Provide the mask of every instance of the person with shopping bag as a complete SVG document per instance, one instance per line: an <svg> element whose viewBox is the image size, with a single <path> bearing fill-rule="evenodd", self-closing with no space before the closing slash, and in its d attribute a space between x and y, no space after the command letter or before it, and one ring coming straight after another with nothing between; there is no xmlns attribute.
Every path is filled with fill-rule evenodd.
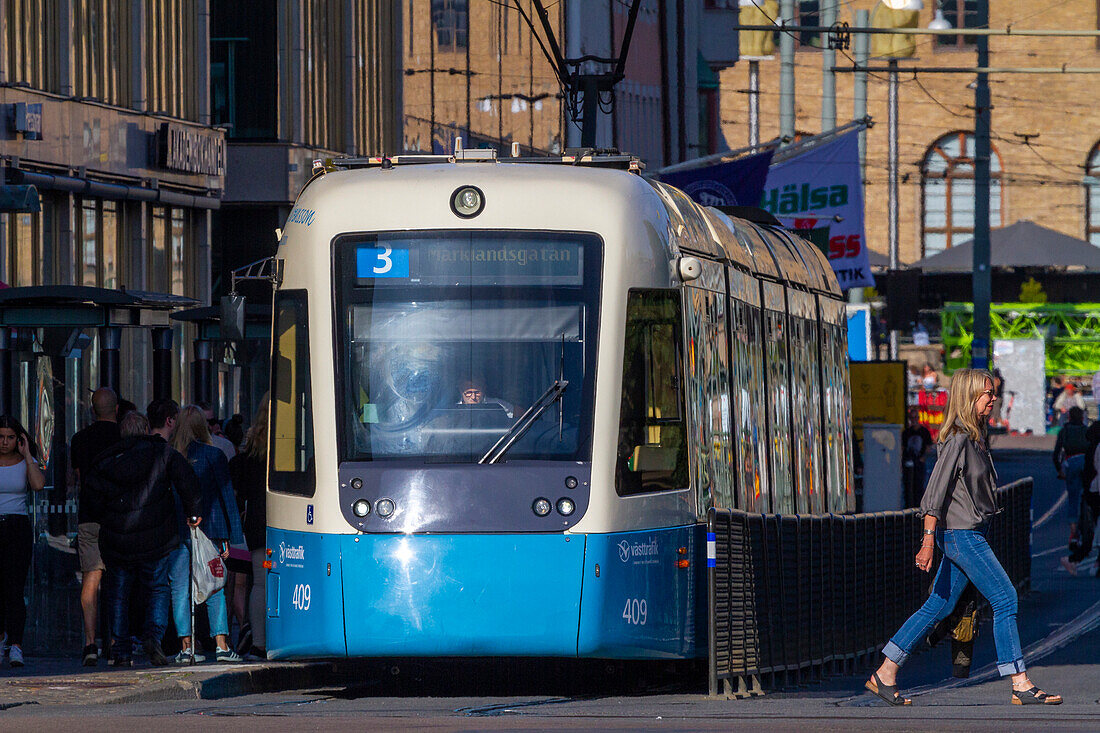
<svg viewBox="0 0 1100 733"><path fill-rule="evenodd" d="M84 473L87 516L100 527L98 545L107 570L107 590L112 647L111 662L113 666L132 666L129 637L131 598L135 585L142 587L145 610L142 645L152 666L163 666L169 663L160 645L168 620L170 601L168 569L171 552L181 543L176 516L176 501L180 502L191 522L197 524L201 501L196 475L184 457L168 445L151 437L148 418L135 410L122 420L119 430L123 440L97 455Z"/></svg>
<svg viewBox="0 0 1100 733"><path fill-rule="evenodd" d="M201 528L214 544L223 560L228 557L230 544L243 544L244 540L239 515L233 509L236 505L224 454L212 445L204 412L196 405L188 405L180 410L172 440L172 445L188 459L198 478L202 496ZM205 657L195 652L191 636L191 606L192 600L191 543L189 532L188 539L174 552L170 568L173 616L182 649L175 659L179 665L204 661ZM216 643L215 658L217 662L236 663L244 660L228 644L228 616L224 588L219 588L205 600L210 629Z"/></svg>

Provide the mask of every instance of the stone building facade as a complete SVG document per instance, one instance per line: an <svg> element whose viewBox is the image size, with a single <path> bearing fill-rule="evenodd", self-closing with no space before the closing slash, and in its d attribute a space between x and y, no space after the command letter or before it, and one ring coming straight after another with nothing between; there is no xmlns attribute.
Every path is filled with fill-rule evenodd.
<svg viewBox="0 0 1100 733"><path fill-rule="evenodd" d="M479 0L403 0L402 43L404 50L404 146L407 151L450 151L455 137L463 137L467 147L493 146L505 151L512 142L518 142L525 153L551 154L580 145L580 127L571 119L561 86L523 15L531 20L544 44L547 40L533 1L521 0L522 14L514 3ZM612 97L605 94L598 118L597 147L612 147L641 156L652 169L723 149L718 122L718 71L737 58L737 1L676 2L672 0L641 0L624 76ZM618 0L566 0L543 3L556 42L565 58L617 58L632 4ZM582 69L589 74L609 67L590 62Z"/></svg>
<svg viewBox="0 0 1100 733"><path fill-rule="evenodd" d="M1100 245L1100 190L1093 177L1100 166L1098 114L1091 103L1100 78L1095 74L990 74L994 186L992 227L1027 220ZM915 57L899 61L900 261L912 262L945 247L968 240L972 235L973 184L966 153L967 139L974 129L974 74L906 73L906 67L974 67L977 61L973 45L960 36L917 37ZM866 134L865 200L867 240L872 251L888 252L887 169L888 138L887 74L872 74L868 80L868 112L876 123ZM992 36L990 42L990 67L1100 67L1100 47L1096 38ZM990 2L990 28L1096 30L1099 26L1098 3L1083 1L1051 4L1042 0L1016 0L1010 3ZM821 131L822 58L811 37L796 45L796 130L812 134ZM733 149L748 144L748 64L743 61L721 73L722 131ZM779 59L760 61L760 140L771 139L779 135ZM853 118L853 73L836 74L838 123ZM954 27L967 23L972 3L961 0L940 0L939 4ZM855 25L855 10L875 10L875 0L858 0L841 4L837 19ZM795 3L807 24L816 23L817 2ZM933 18L936 2L928 0L920 13L919 26L926 27ZM852 66L851 50L837 53L837 64ZM872 58L872 66L886 66L885 60Z"/></svg>

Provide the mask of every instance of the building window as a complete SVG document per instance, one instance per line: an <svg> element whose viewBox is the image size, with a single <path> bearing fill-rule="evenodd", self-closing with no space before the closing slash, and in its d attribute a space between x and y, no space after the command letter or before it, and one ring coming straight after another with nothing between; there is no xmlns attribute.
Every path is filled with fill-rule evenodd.
<svg viewBox="0 0 1100 733"><path fill-rule="evenodd" d="M794 13L791 24L798 26L820 26L820 0L800 0L794 4ZM820 49L822 45L822 34L811 31L799 31L795 36L797 44L795 48L803 48ZM776 31L773 35L773 43L778 48L781 41L781 31Z"/></svg>
<svg viewBox="0 0 1100 733"><path fill-rule="evenodd" d="M113 201L102 201L101 228L102 235L101 254L101 269L102 287L109 289L118 289L120 276L118 262L120 228L119 224L118 205Z"/></svg>
<svg viewBox="0 0 1100 733"><path fill-rule="evenodd" d="M9 278L5 280L6 284L16 287L43 284L42 260L41 256L43 232L42 225L43 218L41 213L18 212L9 214L7 232L8 255L7 270Z"/></svg>
<svg viewBox="0 0 1100 733"><path fill-rule="evenodd" d="M270 11L270 0L237 0L231 3L211 3L212 36L210 40L210 56L211 113L214 125L226 127L228 137L236 139L273 140L277 138L279 100L278 95L278 75L281 61L278 52L278 14Z"/></svg>
<svg viewBox="0 0 1100 733"><path fill-rule="evenodd" d="M1100 246L1100 141L1093 148L1087 159L1086 168L1085 186L1086 192L1086 238L1095 245Z"/></svg>
<svg viewBox="0 0 1100 733"><path fill-rule="evenodd" d="M953 28L978 28L977 19L979 0L939 0L939 6L945 18ZM977 44L977 36L963 36L937 35L936 40L936 48L970 48Z"/></svg>
<svg viewBox="0 0 1100 733"><path fill-rule="evenodd" d="M927 151L922 164L922 256L929 256L973 238L974 229L974 205L975 201L974 156L975 144L973 135L965 132L954 132L940 138ZM999 154L991 146L990 167L990 223L993 228L1003 227L1003 175Z"/></svg>
<svg viewBox="0 0 1100 733"><path fill-rule="evenodd" d="M24 83L32 88L60 94L59 54L54 52L58 49L60 24L57 19L57 3L40 0L17 0L0 4L0 54L6 55L7 82Z"/></svg>
<svg viewBox="0 0 1100 733"><path fill-rule="evenodd" d="M73 24L73 73L74 95L123 106L128 103L130 16L130 11L126 4L104 0L74 0L72 4Z"/></svg>
<svg viewBox="0 0 1100 733"><path fill-rule="evenodd" d="M80 234L79 245L75 248L77 259L75 273L76 284L94 287L99 285L97 273L98 258L97 253L98 222L95 200L86 200L81 203L80 210Z"/></svg>
<svg viewBox="0 0 1100 733"><path fill-rule="evenodd" d="M185 238L185 213L183 209L172 209L170 222L171 228L170 234L171 256L171 294L176 295L187 295L186 289L188 280L186 276L187 270L186 265Z"/></svg>
<svg viewBox="0 0 1100 733"><path fill-rule="evenodd" d="M160 207L152 207L149 241L149 250L146 291L162 293L167 292L168 286L167 227L167 210Z"/></svg>
<svg viewBox="0 0 1100 733"><path fill-rule="evenodd" d="M436 38L437 48L441 51L455 51L467 49L468 44L468 33L469 23L468 0L431 0L431 15L433 28Z"/></svg>

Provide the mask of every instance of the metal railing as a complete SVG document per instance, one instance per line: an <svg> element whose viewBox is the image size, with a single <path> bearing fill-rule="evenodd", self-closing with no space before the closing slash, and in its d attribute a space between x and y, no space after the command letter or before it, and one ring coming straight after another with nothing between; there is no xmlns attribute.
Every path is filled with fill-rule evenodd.
<svg viewBox="0 0 1100 733"><path fill-rule="evenodd" d="M712 509L708 514L709 694L744 695L761 693L762 685L777 686L799 683L832 673L846 672L874 661L880 648L928 596L932 575L920 571L912 560L921 541L922 520L916 509L853 515L792 516L753 514L731 509ZM1032 479L1027 478L996 489L998 510L986 536L1014 585L1022 591L1029 587Z"/></svg>

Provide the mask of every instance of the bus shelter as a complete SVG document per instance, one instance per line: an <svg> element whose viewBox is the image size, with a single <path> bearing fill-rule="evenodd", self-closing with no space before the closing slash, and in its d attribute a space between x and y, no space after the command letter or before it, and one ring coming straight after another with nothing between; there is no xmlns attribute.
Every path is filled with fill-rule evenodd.
<svg viewBox="0 0 1100 733"><path fill-rule="evenodd" d="M30 506L36 543L29 584L31 605L27 629L27 643L34 654L62 653L79 648L82 628L74 542L77 525L77 493L68 461L68 439L83 423L81 414L93 389L106 385L119 392L126 384L132 387L128 397L142 406L147 399L173 397L173 369L175 365L171 311L198 303L194 299L170 294L106 289L86 286L58 285L0 289L0 414L10 414L22 422L39 448L41 462L45 465L46 489ZM142 386L140 395L133 385Z"/></svg>

